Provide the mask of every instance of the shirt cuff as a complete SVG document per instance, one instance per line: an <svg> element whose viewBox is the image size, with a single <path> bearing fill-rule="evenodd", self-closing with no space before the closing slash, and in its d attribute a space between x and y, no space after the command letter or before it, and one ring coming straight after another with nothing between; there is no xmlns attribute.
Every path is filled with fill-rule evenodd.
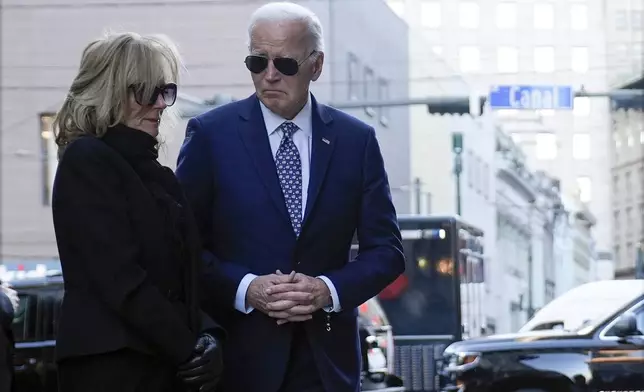
<svg viewBox="0 0 644 392"><path fill-rule="evenodd" d="M251 313L255 309L251 306L246 306L246 294L250 283L258 276L250 273L244 276L239 285L236 294L234 307L237 310L245 314Z"/></svg>
<svg viewBox="0 0 644 392"><path fill-rule="evenodd" d="M340 305L339 297L336 289L334 285L331 280L327 277L322 275L317 277L323 281L327 286L330 292L332 301L331 305L323 308L323 310L329 313L332 312L340 312L342 309Z"/></svg>

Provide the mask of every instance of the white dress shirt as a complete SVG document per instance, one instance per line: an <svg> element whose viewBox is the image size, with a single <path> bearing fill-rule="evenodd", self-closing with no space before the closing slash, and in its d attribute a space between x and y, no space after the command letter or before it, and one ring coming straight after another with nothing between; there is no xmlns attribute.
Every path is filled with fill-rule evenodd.
<svg viewBox="0 0 644 392"><path fill-rule="evenodd" d="M312 146L312 113L311 100L310 97L306 104L300 112L290 121L300 128L293 134L293 141L299 152L302 165L302 218L304 215L307 201L310 176L310 170ZM279 128L283 122L289 121L270 111L260 100L261 109L268 135L273 157L275 158L284 133ZM235 309L246 314L252 312L254 308L246 304L246 294L251 281L258 276L250 273L241 280L236 293L235 304ZM324 276L318 276L328 287L331 294L332 302L330 306L323 309L328 312L339 312L341 309L337 291L331 280Z"/></svg>

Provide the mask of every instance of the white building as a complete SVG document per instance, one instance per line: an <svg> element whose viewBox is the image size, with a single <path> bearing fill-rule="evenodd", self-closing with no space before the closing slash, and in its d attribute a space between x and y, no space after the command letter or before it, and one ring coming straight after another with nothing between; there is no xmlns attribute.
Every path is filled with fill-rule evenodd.
<svg viewBox="0 0 644 392"><path fill-rule="evenodd" d="M592 228L595 223L595 219L586 207L578 201L568 198L564 203L566 214L557 234L560 259L556 260L557 276L556 295L560 295L575 287L588 282L599 280L611 279L611 276L606 276L607 272L600 268L605 265L597 262L597 257L592 236ZM612 262L606 264L612 267Z"/></svg>
<svg viewBox="0 0 644 392"><path fill-rule="evenodd" d="M163 33L171 37L179 46L189 71L181 84L181 92L200 99L209 99L221 92L239 98L252 94L253 86L242 59L247 55L247 24L251 13L262 2L199 2L183 0L156 2L118 0L109 2L66 1L64 6L56 6L57 2L26 2L22 0L4 0L0 9L2 20L1 92L2 104L0 126L2 131L0 215L1 239L0 262L23 260L43 261L57 257L50 207L51 185L56 162L48 121L52 113L59 108L77 69L83 47L108 29L135 31L141 33ZM342 1L301 1L319 15L325 31L326 51L325 68L321 78L313 86L314 92L321 102L345 102L355 97L359 99L404 99L408 97L408 32L406 24L397 17L384 2L375 0ZM405 107L349 111L376 127L392 187L400 188L411 183L409 155L409 111ZM178 147L183 139L185 125L181 124L173 131L164 135L167 142L163 162L173 167ZM409 213L409 194L393 194L399 213Z"/></svg>
<svg viewBox="0 0 644 392"><path fill-rule="evenodd" d="M466 1L440 0L389 0L390 6L413 26L423 29L429 46L454 69L452 79L461 72L470 89L460 92L478 91L485 95L492 85L514 84L570 85L576 89L584 88L588 91L606 91L608 87L605 31L591 26L600 26L604 23L605 0L570 0L548 1L541 0L509 1L470 0ZM579 195L598 219L594 229L600 258L611 259L612 244L611 231L612 212L608 184L610 178L608 153L610 121L608 98L576 98L573 113L547 111L533 112L499 111L499 119L511 120L502 128L523 145L532 145L526 152L533 169L545 171L561 179L561 188L564 195L574 196Z"/></svg>
<svg viewBox="0 0 644 392"><path fill-rule="evenodd" d="M644 246L644 98L640 96L614 102L612 115L611 166L611 182L613 217L613 237L615 260L615 276L619 278L633 278L635 274L635 264L638 245ZM644 89L644 2L637 0L613 0L606 3L606 24L607 36L606 49L609 56L609 81L612 87L619 88Z"/></svg>
<svg viewBox="0 0 644 392"><path fill-rule="evenodd" d="M540 171L531 171L525 155L512 138L499 129L497 133L496 199L497 207L497 256L493 274L497 282L490 282L490 303L496 304L490 310L490 318L496 321L496 332L513 332L519 328L539 309L551 301L558 295L579 284L595 280L595 263L596 257L591 230L595 218L582 206L566 202L561 193L559 180Z"/></svg>

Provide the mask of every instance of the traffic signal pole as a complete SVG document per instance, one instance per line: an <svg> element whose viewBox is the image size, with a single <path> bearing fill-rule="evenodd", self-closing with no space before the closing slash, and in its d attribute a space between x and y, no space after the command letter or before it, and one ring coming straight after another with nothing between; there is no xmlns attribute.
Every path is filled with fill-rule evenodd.
<svg viewBox="0 0 644 392"><path fill-rule="evenodd" d="M377 101L360 101L334 102L329 103L330 106L340 109L350 109L370 107L391 107L408 106L425 105L429 107L431 112L432 106L449 108L451 106L460 107L471 102L473 97L465 96L445 96L441 97L430 97L406 99L383 100ZM575 97L603 97L617 99L621 98L624 99L642 97L644 100L644 90L640 89L618 89L606 92L590 92L583 90L575 92ZM483 106L487 100L487 96L481 96L477 98ZM437 110L435 114L460 114L460 110L455 112L448 112L442 113ZM473 100L476 101L476 96Z"/></svg>

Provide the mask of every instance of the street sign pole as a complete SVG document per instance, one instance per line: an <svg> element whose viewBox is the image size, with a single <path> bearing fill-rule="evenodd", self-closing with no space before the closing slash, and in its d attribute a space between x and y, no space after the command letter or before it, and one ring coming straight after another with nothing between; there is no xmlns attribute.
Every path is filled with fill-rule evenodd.
<svg viewBox="0 0 644 392"><path fill-rule="evenodd" d="M470 105L472 101L472 97L468 96L433 96L435 97L412 98L371 101L362 101L330 102L326 104L338 109L355 109L369 107L404 107L422 105L430 107L437 105L448 107L451 105ZM633 89L629 90L615 90L607 92L596 92L578 91L574 93L574 97L595 97L622 98L629 98L644 97L644 90ZM197 105L198 108L182 112L181 116L184 118L191 118L218 106L204 103ZM490 97L480 96L479 99L484 103L488 101Z"/></svg>
<svg viewBox="0 0 644 392"><path fill-rule="evenodd" d="M462 163L463 139L463 133L457 132L452 134L452 146L454 157L454 170L456 186L456 210L458 215L462 217L461 204L461 185Z"/></svg>

